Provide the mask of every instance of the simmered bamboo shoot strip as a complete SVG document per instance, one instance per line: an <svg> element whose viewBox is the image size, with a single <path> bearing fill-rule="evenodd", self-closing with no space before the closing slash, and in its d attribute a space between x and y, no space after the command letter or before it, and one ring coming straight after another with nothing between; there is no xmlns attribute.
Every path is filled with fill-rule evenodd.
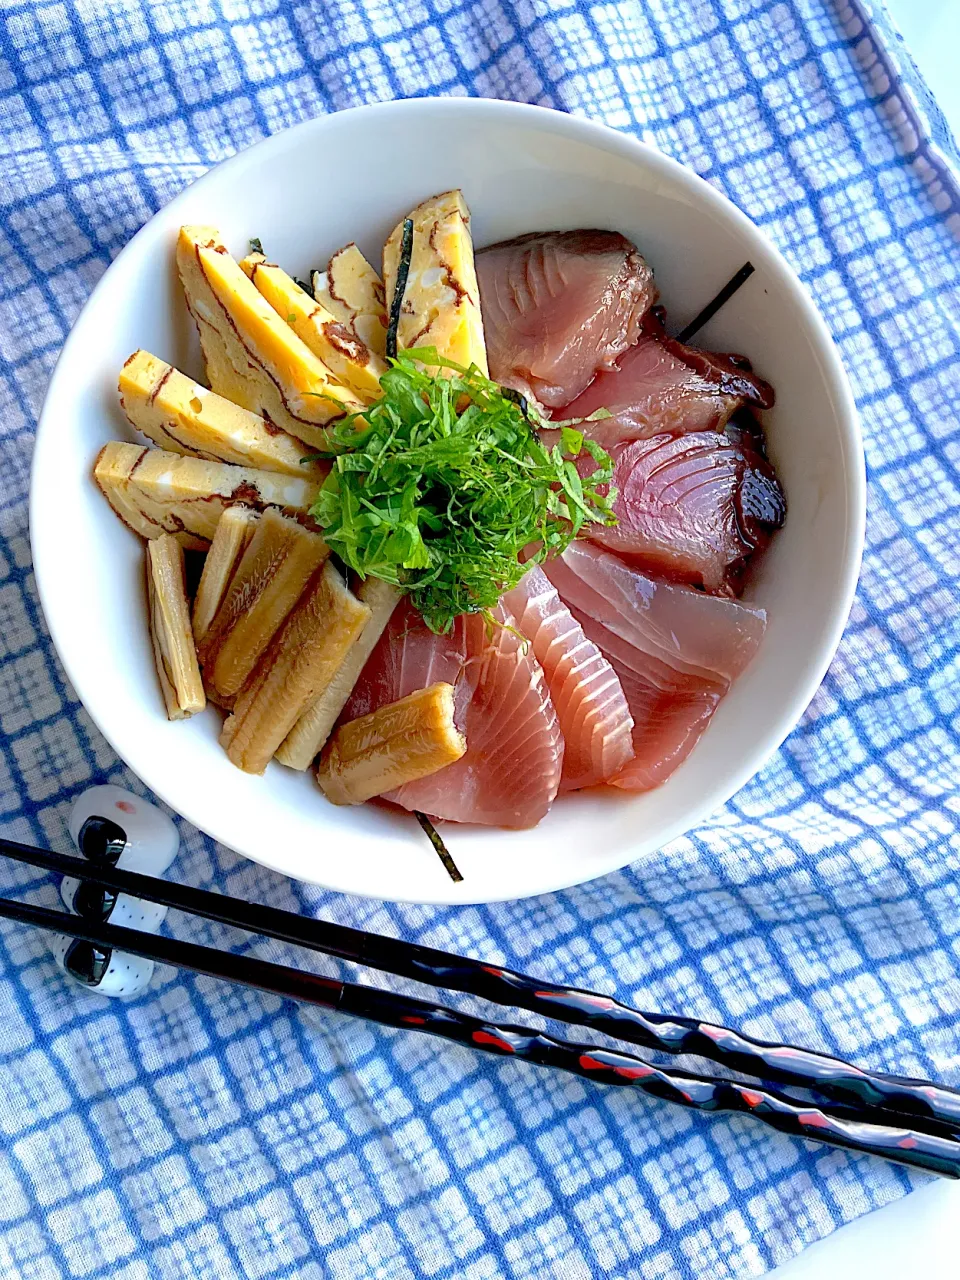
<svg viewBox="0 0 960 1280"><path fill-rule="evenodd" d="M329 469L324 463L302 461L311 450L299 440L267 423L262 417L201 386L169 364L140 349L127 359L118 377L121 404L132 425L160 448L186 455L243 466L251 466L292 476L322 480Z"/></svg>
<svg viewBox="0 0 960 1280"><path fill-rule="evenodd" d="M200 654L205 676L218 698L225 702L237 695L249 679L259 659L289 613L293 609L311 576L329 555L329 549L320 535L309 531L295 521L268 509L261 517L222 603L200 647Z"/></svg>
<svg viewBox="0 0 960 1280"><path fill-rule="evenodd" d="M339 574L328 561L316 572L297 605L263 657L252 680L236 700L234 711L225 724L221 740L232 762L246 772L261 774L307 705L318 695L333 677L370 617L370 610L352 594Z"/></svg>
<svg viewBox="0 0 960 1280"><path fill-rule="evenodd" d="M191 627L185 580L184 552L182 547L170 534L146 543L146 577L149 623L157 671L168 718L172 720L185 718L204 708L206 702Z"/></svg>
<svg viewBox="0 0 960 1280"><path fill-rule="evenodd" d="M277 759L289 767L301 770L308 769L328 738L356 683L365 664L382 633L401 596L400 591L389 583L370 577L358 585L356 595L370 610L370 617L359 638L346 655L342 664L327 687L303 713L277 753Z"/></svg>
<svg viewBox="0 0 960 1280"><path fill-rule="evenodd" d="M247 507L237 506L225 510L218 523L212 543L205 559L193 606L193 631L196 644L200 646L222 602L242 557L254 535L259 517L257 512Z"/></svg>
<svg viewBox="0 0 960 1280"><path fill-rule="evenodd" d="M328 799L339 805L357 804L434 773L458 760L465 752L467 743L454 724L454 686L441 681L341 726L323 751L317 777Z"/></svg>
<svg viewBox="0 0 960 1280"><path fill-rule="evenodd" d="M96 458L94 480L123 522L142 537L153 539L170 532L185 549L206 551L214 536L218 520L225 509L240 502L258 509L271 506L305 512L316 499L320 487L315 480L206 460L116 440L105 444Z"/></svg>

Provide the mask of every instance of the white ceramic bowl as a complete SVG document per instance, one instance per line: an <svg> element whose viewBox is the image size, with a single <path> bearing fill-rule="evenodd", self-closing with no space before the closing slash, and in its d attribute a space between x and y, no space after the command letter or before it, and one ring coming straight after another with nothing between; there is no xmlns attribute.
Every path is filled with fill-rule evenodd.
<svg viewBox="0 0 960 1280"><path fill-rule="evenodd" d="M45 616L69 678L99 729L140 778L185 818L229 847L291 876L355 894L420 902L475 902L516 898L569 886L645 858L710 814L758 770L794 726L824 675L847 617L859 567L864 520L864 464L851 394L827 330L790 268L753 224L709 185L657 151L601 126L547 110L489 100L429 99L382 104L316 119L277 135L218 166L165 207L133 238L99 283L69 337L49 387L36 444L31 497L33 556ZM300 276L353 238L374 262L397 217L431 193L460 185L470 203L477 246L530 230L586 226L618 229L634 240L653 266L672 327L687 322L747 258L757 273L698 337L704 345L745 352L777 390L777 407L768 417L770 451L788 494L789 516L747 594L768 610L769 627L758 656L731 691L688 761L660 788L648 795L598 794L563 798L538 828L521 832L447 826L444 833L466 879L453 886L413 819L372 806L338 809L325 802L312 777L271 765L262 779L236 771L217 744L220 717L211 709L186 723L168 723L162 710L144 618L142 544L118 520L90 479L92 463L103 441L132 437L118 406L117 372L131 351L141 346L196 375L201 369L173 266L176 230L185 222L216 224L234 253L259 235L272 255Z"/></svg>

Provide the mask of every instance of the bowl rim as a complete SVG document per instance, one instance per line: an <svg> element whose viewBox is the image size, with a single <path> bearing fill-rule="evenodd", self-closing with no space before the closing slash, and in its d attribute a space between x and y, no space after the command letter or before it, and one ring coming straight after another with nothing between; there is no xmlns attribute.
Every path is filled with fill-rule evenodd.
<svg viewBox="0 0 960 1280"><path fill-rule="evenodd" d="M150 771L126 742L122 749L88 697L92 681L82 676L62 618L48 595L48 577L42 567L55 549L41 514L36 479L42 454L40 445L54 430L52 418L74 347L80 343L85 316L93 309L112 269L136 253L158 217L168 218L207 184L217 183L225 172L248 166L257 155L289 141L291 135L318 132L345 117L367 116L374 126L377 118L439 107L454 113L486 115L494 122L532 123L566 139L591 144L660 172L686 190L693 201L720 216L753 241L751 252L779 277L809 327L829 392L837 408L837 426L852 464L846 475L847 535L842 551L837 601L821 642L819 659L794 690L790 703L759 755L753 755L719 787L694 803L658 836L657 850L698 826L763 769L798 723L829 669L846 627L859 578L866 526L866 467L861 432L852 391L831 333L795 271L764 231L734 203L694 171L649 144L598 121L546 107L498 99L439 95L397 99L358 106L304 120L274 133L212 166L156 211L113 259L78 313L65 340L48 383L38 420L30 476L28 509L31 553L39 600L50 637L67 678L85 710L111 748L153 794L200 831L260 865L295 879L279 858L246 852L216 833L215 825L148 780ZM464 905L519 900L515 894L491 892L467 897L445 893L383 899L383 895L335 883L336 874L310 883L353 896L430 905ZM608 858L598 858L582 877L562 877L520 897L560 891L618 871L633 862L632 847L624 841Z"/></svg>

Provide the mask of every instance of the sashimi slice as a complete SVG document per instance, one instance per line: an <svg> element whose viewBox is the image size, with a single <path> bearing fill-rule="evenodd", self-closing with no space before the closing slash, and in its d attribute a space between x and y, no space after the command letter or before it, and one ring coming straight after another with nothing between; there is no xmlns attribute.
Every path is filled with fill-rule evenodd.
<svg viewBox="0 0 960 1280"><path fill-rule="evenodd" d="M611 367L618 356L637 340L641 319L657 298L652 272L633 244L619 233L599 229L527 234L489 247L476 254L476 259L490 376L549 407L566 404L585 389L599 369Z"/></svg>
<svg viewBox="0 0 960 1280"><path fill-rule="evenodd" d="M459 727L466 737L467 751L459 761L434 774L386 794L384 798L441 819L521 829L535 825L548 811L559 789L565 744L542 671L531 650L516 633L513 617L498 605L491 633L481 615L464 618L468 669L473 666L473 692Z"/></svg>
<svg viewBox="0 0 960 1280"><path fill-rule="evenodd" d="M718 594L735 594L749 556L767 545L773 532L782 525L786 508L782 492L771 465L744 443L737 443L725 434L702 431L679 436L661 435L615 447L614 485L617 491L613 509L619 520L615 526L587 525L586 536L644 570Z"/></svg>
<svg viewBox="0 0 960 1280"><path fill-rule="evenodd" d="M459 761L429 777L390 792L383 798L438 818L511 827L533 826L547 812L559 788L563 756L563 738L543 673L529 646L514 632L512 619L499 607L489 635L482 616L459 617L448 636L431 632L408 599L402 600L365 666L341 717L341 723L358 717L440 680L455 684L455 722L467 740L467 752Z"/></svg>
<svg viewBox="0 0 960 1280"><path fill-rule="evenodd" d="M466 638L463 619L457 618L450 633L438 636L428 628L406 596L401 600L367 661L340 717L341 723L364 716L393 701L438 682L454 684L458 691L458 713L470 692L469 683L463 679L466 659Z"/></svg>
<svg viewBox="0 0 960 1280"><path fill-rule="evenodd" d="M618 677L634 719L632 738L633 756L608 782L623 789L641 791L649 790L663 782L685 759L706 727L727 687L723 682L686 680L658 661L636 650L593 619L573 610L585 633L604 653Z"/></svg>
<svg viewBox="0 0 960 1280"><path fill-rule="evenodd" d="M664 781L691 751L730 684L752 660L764 635L766 619L764 610L666 582L655 582L611 554L580 540L543 568L589 639L595 643L616 671L632 714L634 755L609 782L627 790L646 790Z"/></svg>
<svg viewBox="0 0 960 1280"><path fill-rule="evenodd" d="M517 628L530 642L535 656L543 670L565 742L560 792L596 785L613 775L633 757L632 734L633 720L616 673L594 643L588 639L540 567L534 565L515 588L505 595L503 602L516 619Z"/></svg>
<svg viewBox="0 0 960 1280"><path fill-rule="evenodd" d="M749 363L743 357L710 352L687 346L665 335L662 308L655 307L646 314L638 341L619 358L616 367L600 372L591 384L556 415L565 419L585 417L604 407L612 416L587 425L584 429L605 447L621 441L641 439L658 434L721 430L736 410L747 404L764 410L774 403L773 388L751 372Z"/></svg>

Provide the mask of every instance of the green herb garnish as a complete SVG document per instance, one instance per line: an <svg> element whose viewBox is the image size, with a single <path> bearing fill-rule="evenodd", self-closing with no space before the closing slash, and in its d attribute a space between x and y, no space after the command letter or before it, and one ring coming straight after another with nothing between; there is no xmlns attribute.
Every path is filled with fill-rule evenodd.
<svg viewBox="0 0 960 1280"><path fill-rule="evenodd" d="M263 248L261 240L258 238L254 237L249 240L250 249L252 253L263 254Z"/></svg>
<svg viewBox="0 0 960 1280"><path fill-rule="evenodd" d="M402 351L380 379L382 397L360 413L349 415L328 428L333 466L311 511L332 548L347 565L362 576L372 575L406 589L430 628L446 632L459 614L493 610L502 595L519 581L529 564L562 552L586 523L614 524L612 489L601 494L597 486L609 486L614 466L608 454L574 427L561 427L559 444L547 447L536 429L551 427L473 366L469 369L439 357L434 347ZM595 465L591 474L582 477L574 460L586 450ZM421 366L449 371L449 377L437 376Z"/></svg>

